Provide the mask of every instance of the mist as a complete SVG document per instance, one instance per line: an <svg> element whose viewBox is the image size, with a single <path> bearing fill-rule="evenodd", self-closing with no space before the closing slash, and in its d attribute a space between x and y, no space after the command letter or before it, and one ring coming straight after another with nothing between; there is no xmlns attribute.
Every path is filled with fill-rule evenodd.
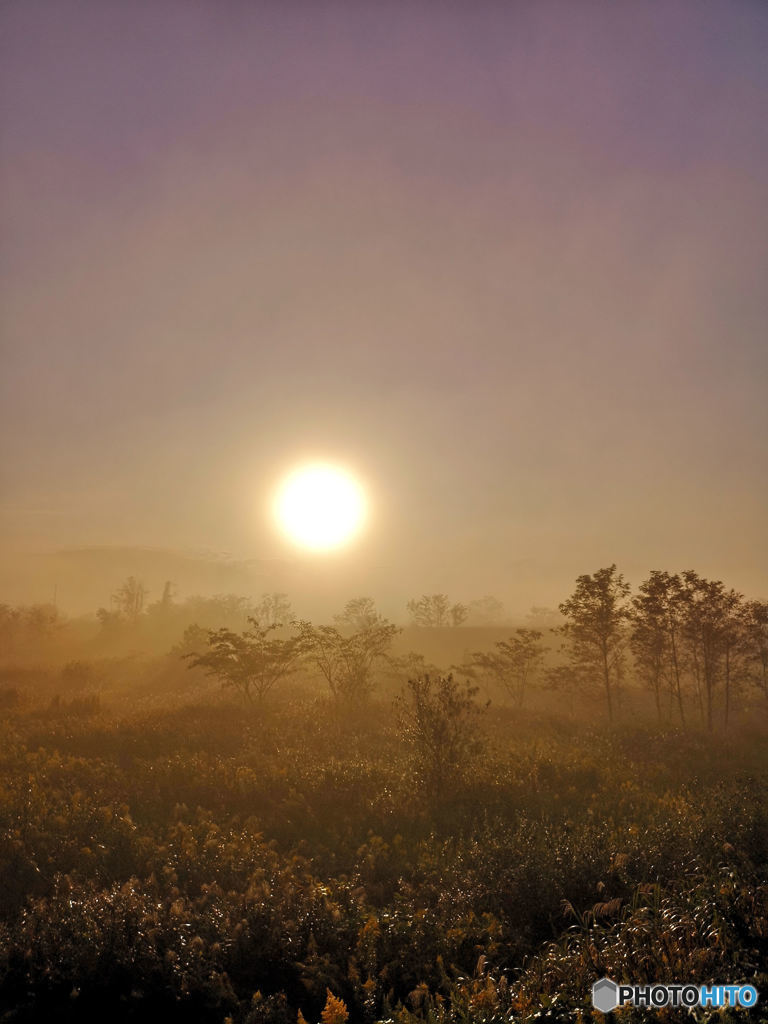
<svg viewBox="0 0 768 1024"><path fill-rule="evenodd" d="M0 200L3 227L2 328L2 530L7 557L104 547L206 552L240 562L290 563L294 579L324 574L332 596L369 590L398 605L415 589L499 595L516 607L553 602L578 572L616 560L636 579L654 565L695 566L753 592L766 590L765 474L758 471L767 421L764 395L767 248L765 11L754 3L676 3L648 5L478 4L470 11L419 4L392 8L385 20L373 5L152 5L72 3L8 5L3 11ZM374 518L355 549L323 564L287 548L266 515L271 491L282 472L315 455L351 464L370 490ZM52 570L30 586L14 567L11 598L46 600L57 581ZM291 578L268 583L295 591Z"/></svg>
<svg viewBox="0 0 768 1024"><path fill-rule="evenodd" d="M768 984L768 574L766 443L768 432L768 5L757 0L439 0L151 0L8 0L0 5L0 1021L138 1024L473 1024L646 1019L649 1000L669 1019L712 1019L758 1003Z"/></svg>

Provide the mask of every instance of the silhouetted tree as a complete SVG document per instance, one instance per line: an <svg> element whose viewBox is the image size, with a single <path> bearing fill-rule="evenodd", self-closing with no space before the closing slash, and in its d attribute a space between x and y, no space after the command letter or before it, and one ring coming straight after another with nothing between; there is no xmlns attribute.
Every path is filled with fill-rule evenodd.
<svg viewBox="0 0 768 1024"><path fill-rule="evenodd" d="M717 689L723 685L724 717L727 725L734 685L738 677L738 655L741 643L741 619L739 610L743 599L735 591L726 589L722 582L705 579L692 570L682 572L684 617L683 633L696 687L697 700L709 732L714 728L714 708Z"/></svg>
<svg viewBox="0 0 768 1024"><path fill-rule="evenodd" d="M471 601L467 607L467 622L472 625L485 626L492 626L501 624L507 616L503 603L497 598L491 595Z"/></svg>
<svg viewBox="0 0 768 1024"><path fill-rule="evenodd" d="M148 623L153 630L160 630L169 628L174 621L178 621L181 609L174 601L173 588L171 581L166 581L164 585L160 599L148 605L145 613Z"/></svg>
<svg viewBox="0 0 768 1024"><path fill-rule="evenodd" d="M358 597L349 600L346 604L342 613L334 617L334 621L342 629L347 628L358 631L374 627L384 621L376 609L374 600L369 597Z"/></svg>
<svg viewBox="0 0 768 1024"><path fill-rule="evenodd" d="M0 604L0 653L5 656L13 653L19 638L22 619L22 609L5 604Z"/></svg>
<svg viewBox="0 0 768 1024"><path fill-rule="evenodd" d="M303 620L296 623L305 661L316 668L326 681L332 696L350 703L360 703L368 697L373 685L373 674L376 664L384 660L399 629L384 619L349 635L333 626L324 625L316 626Z"/></svg>
<svg viewBox="0 0 768 1024"><path fill-rule="evenodd" d="M574 714L576 710L576 703L580 696L588 690L590 686L594 687L594 681L583 666L572 663L568 664L561 664L546 667L542 674L542 689L554 692L567 698L570 713Z"/></svg>
<svg viewBox="0 0 768 1024"><path fill-rule="evenodd" d="M219 678L224 686L232 686L248 701L252 700L254 695L261 700L266 696L278 681L296 668L303 653L303 648L300 638L295 635L283 638L272 635L278 627L274 626L261 627L256 619L250 617L251 628L240 633L236 633L226 628L208 631L207 652L182 655L190 660L190 667L203 667L208 674Z"/></svg>
<svg viewBox="0 0 768 1024"><path fill-rule="evenodd" d="M558 607L568 621L561 629L566 641L572 664L580 670L590 672L602 681L609 721L613 720L615 695L623 674L623 662L627 636L626 624L631 613L625 602L630 589L615 564L591 574L577 577L575 592Z"/></svg>
<svg viewBox="0 0 768 1024"><path fill-rule="evenodd" d="M724 727L728 728L734 696L741 690L743 681L748 674L746 667L744 622L742 614L743 596L732 588L722 592L722 630L721 634L723 666L724 702Z"/></svg>
<svg viewBox="0 0 768 1024"><path fill-rule="evenodd" d="M434 594L432 595L424 595L419 599L413 599L407 603L407 608L415 624L422 627L457 626L462 624L466 619L468 612L467 607L459 603L451 605L449 598L444 594Z"/></svg>
<svg viewBox="0 0 768 1024"><path fill-rule="evenodd" d="M130 575L112 596L113 605L118 614L130 623L135 624L142 612L148 592L141 581Z"/></svg>
<svg viewBox="0 0 768 1024"><path fill-rule="evenodd" d="M13 607L6 604L0 604L0 655L8 656L20 646L34 650L50 641L65 624L63 618L55 605L51 603L39 603L34 605Z"/></svg>
<svg viewBox="0 0 768 1024"><path fill-rule="evenodd" d="M519 628L509 640L496 642L494 652L473 652L469 662L469 667L495 679L510 694L518 708L523 706L528 688L540 668L544 655L541 631Z"/></svg>
<svg viewBox="0 0 768 1024"><path fill-rule="evenodd" d="M426 661L425 656L418 652L410 651L402 655L389 655L386 659L388 674L402 685L408 682L412 677L428 675L436 677L440 675L441 671L439 667Z"/></svg>
<svg viewBox="0 0 768 1024"><path fill-rule="evenodd" d="M182 658L196 656L202 652L207 644L211 631L194 623L187 626L184 631L181 640L172 647L170 651L171 656Z"/></svg>
<svg viewBox="0 0 768 1024"><path fill-rule="evenodd" d="M400 733L411 753L417 781L431 798L439 799L445 792L447 787L461 775L482 747L478 733L479 717L482 711L475 699L478 689L467 682L460 684L451 675L434 678L426 675L408 680L406 690L394 701Z"/></svg>
<svg viewBox="0 0 768 1024"><path fill-rule="evenodd" d="M122 621L122 617L118 611L100 607L96 612L96 616L101 626L102 630L112 632L120 627Z"/></svg>
<svg viewBox="0 0 768 1024"><path fill-rule="evenodd" d="M24 629L30 641L34 644L43 643L50 639L63 624L60 614L56 606L50 602L31 605L21 609L21 618Z"/></svg>
<svg viewBox="0 0 768 1024"><path fill-rule="evenodd" d="M640 586L638 595L633 598L631 645L638 672L654 694L658 718L662 717L661 698L662 690L666 688L677 706L681 722L685 723L682 683L683 673L681 638L685 611L684 592L681 577L655 569Z"/></svg>
<svg viewBox="0 0 768 1024"><path fill-rule="evenodd" d="M749 679L768 699L768 601L751 600L744 603L741 611L743 630L743 649Z"/></svg>
<svg viewBox="0 0 768 1024"><path fill-rule="evenodd" d="M235 594L229 593L210 596L192 595L186 599L180 607L182 620L209 628L218 628L223 625L238 630L247 628L249 617L256 617L257 610L248 598Z"/></svg>
<svg viewBox="0 0 768 1024"><path fill-rule="evenodd" d="M466 606L460 603L454 603L449 610L450 622L451 626L456 627L460 626L466 621L468 614L468 610Z"/></svg>
<svg viewBox="0 0 768 1024"><path fill-rule="evenodd" d="M286 626L293 620L293 609L287 594L279 592L263 594L260 602L254 611L253 616L262 627L275 626Z"/></svg>

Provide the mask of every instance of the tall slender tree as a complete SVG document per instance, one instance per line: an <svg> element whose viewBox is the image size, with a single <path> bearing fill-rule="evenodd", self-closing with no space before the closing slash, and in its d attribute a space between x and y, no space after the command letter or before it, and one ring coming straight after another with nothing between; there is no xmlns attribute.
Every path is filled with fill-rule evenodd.
<svg viewBox="0 0 768 1024"><path fill-rule="evenodd" d="M658 717L662 719L662 693L665 688L678 710L681 723L686 724L683 700L681 649L681 632L683 620L683 589L680 577L664 571L654 570L639 588L639 592L632 600L631 646L637 670L654 694Z"/></svg>
<svg viewBox="0 0 768 1024"><path fill-rule="evenodd" d="M768 700L768 601L752 600L747 602L742 606L741 613L743 628L743 641L746 664L749 679Z"/></svg>
<svg viewBox="0 0 768 1024"><path fill-rule="evenodd" d="M591 575L578 576L573 595L558 606L568 622L561 628L573 666L580 672L588 672L600 680L604 694L609 722L614 720L617 691L623 676L624 654L628 636L627 629L630 611L627 601L630 588L614 564Z"/></svg>
<svg viewBox="0 0 768 1024"><path fill-rule="evenodd" d="M722 582L705 579L691 569L682 573L684 612L683 634L696 686L700 711L709 731L713 730L718 691L722 686L724 721L728 724L734 690L740 679L740 663L739 656L742 645L741 595L733 590L727 590Z"/></svg>

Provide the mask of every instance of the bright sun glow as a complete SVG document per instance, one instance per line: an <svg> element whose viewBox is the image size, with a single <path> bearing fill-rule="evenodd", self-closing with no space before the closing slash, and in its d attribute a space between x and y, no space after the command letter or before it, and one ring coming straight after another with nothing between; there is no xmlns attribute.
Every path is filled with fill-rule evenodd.
<svg viewBox="0 0 768 1024"><path fill-rule="evenodd" d="M275 514L280 527L296 544L316 550L326 550L338 547L352 539L359 530L365 517L365 499L362 489L354 479L341 469L325 464L316 464L300 468L286 479L279 489L275 503Z"/></svg>

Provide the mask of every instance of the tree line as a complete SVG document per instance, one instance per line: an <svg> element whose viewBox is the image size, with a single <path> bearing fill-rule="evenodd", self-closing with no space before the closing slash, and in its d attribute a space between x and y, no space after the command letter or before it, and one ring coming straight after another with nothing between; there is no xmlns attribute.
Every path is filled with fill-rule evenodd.
<svg viewBox="0 0 768 1024"><path fill-rule="evenodd" d="M676 574L654 569L634 594L615 564L578 577L573 593L558 606L564 622L549 631L560 640L557 664L544 666L548 650L542 630L520 627L507 639L496 642L492 650L472 652L455 671L474 680L494 680L521 709L532 686L565 688L577 693L601 692L609 722L615 721L619 697L630 674L652 693L659 723L671 715L685 727L692 708L709 731L714 729L717 717L726 728L732 715L736 696L753 687L768 699L768 601L748 600L719 581L708 580L691 569ZM247 697L264 697L280 679L301 665L314 669L325 681L332 697L358 703L371 695L376 667L383 665L417 676L426 668L417 653L395 659L390 650L399 628L378 614L370 597L351 600L333 625L315 625L304 620L268 621L251 615L249 628L239 634L227 629L208 631L205 651L184 651L193 666L202 667ZM280 626L289 627L289 636L279 636ZM439 605L443 615L450 615L450 606Z"/></svg>
<svg viewBox="0 0 768 1024"><path fill-rule="evenodd" d="M760 693L768 700L768 601L748 599L721 581L707 579L691 569L676 573L653 569L634 594L615 564L578 577L572 594L558 606L560 624L549 625L544 615L533 616L536 628L518 627L488 650L472 651L452 670L475 683L490 683L503 690L514 705L523 709L533 688L559 690L580 695L599 695L611 723L628 680L634 679L651 693L659 722L670 720L686 726L691 718L712 731L718 723L727 728L738 697L748 691ZM317 625L297 617L286 593L264 593L257 603L233 594L175 602L171 583L166 583L160 599L149 605L143 582L131 576L112 595L109 609L101 608L96 615L105 634L135 627L177 629L191 620L171 652L215 676L247 700L263 700L281 680L301 668L322 678L334 700L358 705L372 694L377 676L383 672L402 681L427 674L429 667L418 652L395 656L391 648L401 628L381 615L371 597L353 597L331 624ZM63 632L65 621L53 604L13 608L0 603L0 643L7 657L20 649L40 648ZM469 621L504 623L503 604L491 596L464 606L443 594L425 594L406 603L412 626L426 629L459 627Z"/></svg>
<svg viewBox="0 0 768 1024"><path fill-rule="evenodd" d="M559 607L567 623L561 628L576 685L599 678L609 719L615 718L617 695L627 671L627 654L631 654L635 675L653 695L659 722L663 719L665 708L675 712L681 725L686 725L686 696L711 732L718 712L725 728L730 721L735 695L752 686L768 698L768 601L750 600L721 582L707 579L690 569L677 574L654 569L632 597L622 574L613 566L579 577L573 595Z"/></svg>

